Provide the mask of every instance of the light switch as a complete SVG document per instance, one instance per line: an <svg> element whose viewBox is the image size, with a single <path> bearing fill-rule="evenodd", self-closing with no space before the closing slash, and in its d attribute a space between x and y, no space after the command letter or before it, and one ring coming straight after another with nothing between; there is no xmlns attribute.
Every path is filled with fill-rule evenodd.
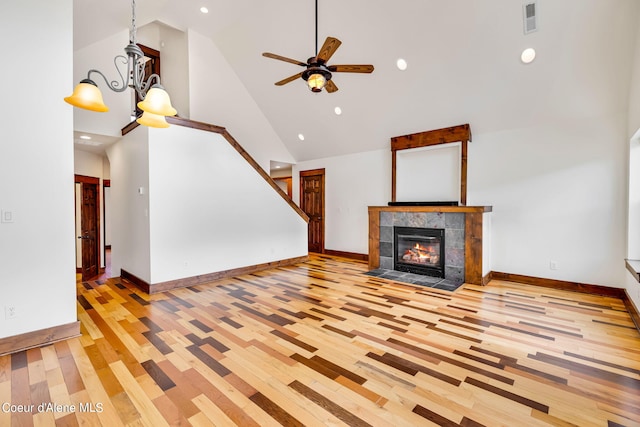
<svg viewBox="0 0 640 427"><path fill-rule="evenodd" d="M12 211L11 211L4 210L0 211L0 222L5 223L13 223L14 221L14 216Z"/></svg>

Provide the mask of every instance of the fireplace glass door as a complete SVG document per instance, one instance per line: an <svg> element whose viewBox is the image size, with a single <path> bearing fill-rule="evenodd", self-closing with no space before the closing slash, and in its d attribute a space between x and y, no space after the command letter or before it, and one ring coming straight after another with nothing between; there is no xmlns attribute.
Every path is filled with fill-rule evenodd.
<svg viewBox="0 0 640 427"><path fill-rule="evenodd" d="M408 272L438 277L444 277L444 229L417 228L411 227L394 227L394 269L400 271Z"/></svg>

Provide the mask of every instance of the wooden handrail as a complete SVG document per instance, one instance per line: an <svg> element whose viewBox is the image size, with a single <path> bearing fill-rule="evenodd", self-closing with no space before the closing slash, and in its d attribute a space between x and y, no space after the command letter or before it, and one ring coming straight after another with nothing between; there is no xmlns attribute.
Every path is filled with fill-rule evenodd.
<svg viewBox="0 0 640 427"><path fill-rule="evenodd" d="M229 143L253 168L287 203L290 207L296 211L305 222L309 223L309 218L305 212L297 205L293 201L276 183L269 175L229 133L224 127L196 121L179 117L166 117L167 122L171 124L210 132L217 133L223 136ZM124 136L140 125L136 121L132 121L122 129L122 136Z"/></svg>

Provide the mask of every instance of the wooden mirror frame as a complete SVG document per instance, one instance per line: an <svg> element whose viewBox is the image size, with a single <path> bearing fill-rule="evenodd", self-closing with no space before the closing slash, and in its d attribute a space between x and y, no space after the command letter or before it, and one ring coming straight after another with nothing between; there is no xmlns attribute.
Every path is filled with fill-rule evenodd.
<svg viewBox="0 0 640 427"><path fill-rule="evenodd" d="M467 148L468 142L471 142L471 133L469 124L465 124L456 126L401 136L391 138L392 164L392 202L396 202L396 171L397 151L408 149L439 145L457 142L461 142L460 171L461 175L460 184L460 206L466 206L467 198Z"/></svg>

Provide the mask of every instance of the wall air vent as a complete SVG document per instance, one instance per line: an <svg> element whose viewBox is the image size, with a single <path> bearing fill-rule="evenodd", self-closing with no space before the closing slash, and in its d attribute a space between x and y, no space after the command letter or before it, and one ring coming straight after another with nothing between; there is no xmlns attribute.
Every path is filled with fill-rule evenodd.
<svg viewBox="0 0 640 427"><path fill-rule="evenodd" d="M527 34L532 32L537 31L538 27L537 20L537 7L536 2L530 2L532 3L527 3L523 5L524 27L524 33Z"/></svg>

